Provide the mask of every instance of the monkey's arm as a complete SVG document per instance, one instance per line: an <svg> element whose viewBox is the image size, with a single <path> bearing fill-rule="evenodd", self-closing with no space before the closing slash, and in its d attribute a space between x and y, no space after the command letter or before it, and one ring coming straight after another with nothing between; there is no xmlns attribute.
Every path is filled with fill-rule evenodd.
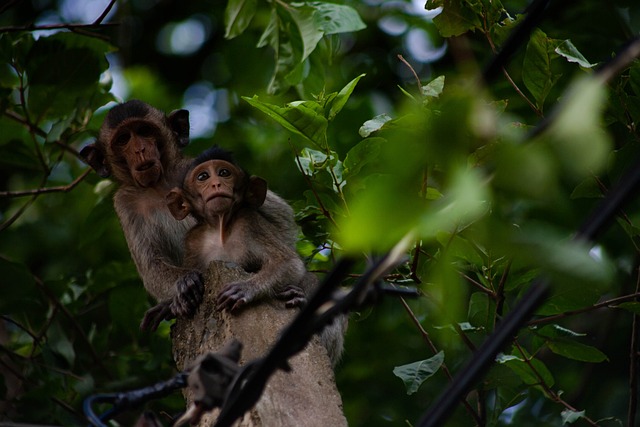
<svg viewBox="0 0 640 427"><path fill-rule="evenodd" d="M179 222L172 217L164 206L148 208L144 215L139 212L141 206L134 204L141 199L133 201L123 195L117 193L114 202L130 252L146 290L160 303L148 312L143 320L143 326L150 323L155 325L168 316L167 311L161 309L162 304L167 306L172 317L191 314L201 302L204 290L202 278L198 272L182 267L183 241L187 229L193 224L192 220ZM146 319L152 315L161 319Z"/></svg>
<svg viewBox="0 0 640 427"><path fill-rule="evenodd" d="M239 228L247 231L243 240L246 248L236 261L246 270L251 271L251 266L259 266L256 272L246 281L229 283L218 294L218 308L234 311L255 300L263 298L273 298L285 300L287 307L296 307L306 303L306 294L303 279L307 273L304 264L290 243L286 241L270 221L256 214L243 218L243 224Z"/></svg>

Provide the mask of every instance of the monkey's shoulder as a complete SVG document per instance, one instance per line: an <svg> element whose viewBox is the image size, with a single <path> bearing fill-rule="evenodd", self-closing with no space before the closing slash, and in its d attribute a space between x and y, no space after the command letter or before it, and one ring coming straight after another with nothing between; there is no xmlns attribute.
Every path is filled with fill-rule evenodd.
<svg viewBox="0 0 640 427"><path fill-rule="evenodd" d="M151 217L159 212L170 216L170 211L168 209L164 191L156 189L145 189L125 187L118 190L114 196L114 205L117 211L123 211L134 215L138 215L147 218Z"/></svg>

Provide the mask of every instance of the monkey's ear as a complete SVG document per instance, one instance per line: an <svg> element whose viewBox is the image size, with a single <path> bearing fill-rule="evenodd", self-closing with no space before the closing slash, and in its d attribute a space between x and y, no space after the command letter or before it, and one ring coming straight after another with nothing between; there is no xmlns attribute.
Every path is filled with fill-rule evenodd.
<svg viewBox="0 0 640 427"><path fill-rule="evenodd" d="M107 168L104 155L101 150L95 143L91 143L82 149L79 154L82 159L97 172L100 177L105 178L110 177L110 172Z"/></svg>
<svg viewBox="0 0 640 427"><path fill-rule="evenodd" d="M247 190L245 196L245 201L250 207L255 208L261 207L266 198L267 190L267 182L262 178L255 176L250 176Z"/></svg>
<svg viewBox="0 0 640 427"><path fill-rule="evenodd" d="M182 109L180 110L175 110L168 115L170 127L176 135L178 140L178 145L181 147L186 147L189 142L190 129L189 116L189 111Z"/></svg>
<svg viewBox="0 0 640 427"><path fill-rule="evenodd" d="M173 188L165 197L166 202L169 209L174 218L178 220L183 220L190 212L190 207L188 203L185 199L182 190L178 188Z"/></svg>

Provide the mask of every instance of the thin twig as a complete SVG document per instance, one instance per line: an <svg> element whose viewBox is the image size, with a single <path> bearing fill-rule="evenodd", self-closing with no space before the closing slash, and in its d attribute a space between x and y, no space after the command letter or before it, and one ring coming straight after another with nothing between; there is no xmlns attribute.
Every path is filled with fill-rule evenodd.
<svg viewBox="0 0 640 427"><path fill-rule="evenodd" d="M413 74L416 80L418 88L418 92L421 97L422 93L421 82L416 72L409 62L400 54L397 55L397 56L399 60L405 64Z"/></svg>
<svg viewBox="0 0 640 427"><path fill-rule="evenodd" d="M102 24L103 19L104 20L115 4L117 0L111 0L110 2L99 17L91 24L95 26Z"/></svg>
<svg viewBox="0 0 640 427"><path fill-rule="evenodd" d="M103 358L98 355L86 334L77 322L73 314L70 312L38 277L34 276L35 281L38 286L52 303L68 318L76 331L89 350L89 352L96 365L101 368L109 379L113 379L111 374L103 362Z"/></svg>
<svg viewBox="0 0 640 427"><path fill-rule="evenodd" d="M542 110L537 107L524 93L515 82L511 77L507 70L506 70L505 66L500 66L503 74L509 83L520 97L526 102L538 117L542 118L543 114ZM494 54L498 53L497 49L488 30L485 30L484 33L486 37L491 49Z"/></svg>
<svg viewBox="0 0 640 427"><path fill-rule="evenodd" d="M498 285L498 288L496 292L496 320L498 316L502 316L503 312L505 298L504 291L507 279L509 275L511 265L511 261L509 261L506 266L502 276Z"/></svg>
<svg viewBox="0 0 640 427"><path fill-rule="evenodd" d="M0 191L0 198L11 197L19 197L33 195L37 195L49 193L63 192L64 193L68 192L77 186L80 182L84 180L92 170L91 168L88 168L73 181L69 184L60 186L52 187L40 188L28 190L16 191Z"/></svg>
<svg viewBox="0 0 640 427"><path fill-rule="evenodd" d="M605 307L615 306L620 304L640 297L640 292L636 292L636 293L604 301L593 305L589 307L568 311L555 315L532 320L527 323L528 326L543 324L552 322L556 320L591 311Z"/></svg>
<svg viewBox="0 0 640 427"><path fill-rule="evenodd" d="M473 286L479 290L479 291L484 293L488 295L492 298L495 298L496 296L495 292L488 288L484 286L480 283L463 272L459 272L459 274Z"/></svg>
<svg viewBox="0 0 640 427"><path fill-rule="evenodd" d="M22 330L30 336L34 341L38 342L39 338L35 336L35 334L27 328L20 323L16 321L10 317L6 315L0 315L0 319L1 319L12 324L18 328Z"/></svg>
<svg viewBox="0 0 640 427"><path fill-rule="evenodd" d="M538 385L543 388L546 394L554 401L562 405L567 409L573 412L578 412L576 408L575 408L565 401L556 393L548 386L540 374L535 368L531 362L531 360L526 354L523 349L520 345L517 340L514 340L514 344L522 356L525 363L529 368L534 375L539 381ZM598 424L585 415L582 415L582 419L583 419L589 424L593 426L598 427Z"/></svg>
<svg viewBox="0 0 640 427"><path fill-rule="evenodd" d="M26 127L31 132L36 134L41 137L46 138L47 134L46 132L31 123L25 118L21 116L15 112L10 110L5 110L4 113L6 116L12 119Z"/></svg>
<svg viewBox="0 0 640 427"><path fill-rule="evenodd" d="M0 224L0 232L4 231L14 223L26 210L36 199L38 195L35 195L28 201L9 218L4 223Z"/></svg>
<svg viewBox="0 0 640 427"><path fill-rule="evenodd" d="M427 331L422 326L410 307L404 298L400 297L400 300L407 313L414 324L420 332L423 338L429 347L433 354L437 354L438 350L432 341ZM481 420L479 416L470 404L467 402L466 398L462 398L461 401L469 413L477 424L481 426ZM441 368L444 373L451 382L453 378L446 364L443 361Z"/></svg>
<svg viewBox="0 0 640 427"><path fill-rule="evenodd" d="M98 28L111 27L119 25L118 23L83 24L72 24L64 23L62 24L38 25L32 24L24 26L14 26L0 27L0 33L32 31L45 31L54 30L65 29L73 31L80 29L80 30L92 28Z"/></svg>

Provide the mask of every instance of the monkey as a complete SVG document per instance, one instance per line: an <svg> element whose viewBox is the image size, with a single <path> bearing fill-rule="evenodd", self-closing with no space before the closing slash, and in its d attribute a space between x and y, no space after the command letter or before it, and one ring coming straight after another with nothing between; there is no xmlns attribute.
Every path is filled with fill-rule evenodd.
<svg viewBox="0 0 640 427"><path fill-rule="evenodd" d="M219 292L216 299L217 309L236 313L248 305L268 298L284 300L287 308L301 307L318 284L317 276L307 271L303 261L294 248L281 238L279 229L263 215L260 209L266 198L267 184L264 179L249 174L236 163L231 153L215 145L198 156L185 174L182 186L173 189L166 195L167 205L173 216L180 221L190 216L196 220L196 225L185 236L184 264L186 268L203 271L215 260L236 264L252 274L250 279L226 284ZM320 341L327 351L334 367L342 354L344 335L347 324L347 316L342 316L320 333Z"/></svg>
<svg viewBox="0 0 640 427"><path fill-rule="evenodd" d="M165 196L170 189L181 184L181 179L192 160L182 156L181 150L189 144L189 111L181 109L167 114L137 99L117 105L110 110L101 126L97 140L80 150L80 157L103 178L112 177L118 186L113 199L114 206L132 257L147 292L160 304L147 311L141 323L141 329L155 330L161 321L179 316L192 316L200 303L204 293L203 279L199 271L183 268L183 241L187 232L196 222L191 217L178 222L170 212L165 201ZM297 230L292 209L284 200L269 191L260 209L266 219L279 231L283 243L294 248L297 238Z"/></svg>
<svg viewBox="0 0 640 427"><path fill-rule="evenodd" d="M237 165L230 152L214 146L197 157L185 175L182 187L173 188L166 196L167 205L175 219L180 221L190 216L196 220L196 225L187 234L184 245L184 267L203 272L214 259L235 264L253 274L248 280L226 284L217 297L217 309L235 312L255 301L268 297L284 299L287 307L295 307L306 303L306 297L300 285L307 272L304 263L293 247L281 239L279 231L259 210L266 198L267 184L264 179L250 175Z"/></svg>

